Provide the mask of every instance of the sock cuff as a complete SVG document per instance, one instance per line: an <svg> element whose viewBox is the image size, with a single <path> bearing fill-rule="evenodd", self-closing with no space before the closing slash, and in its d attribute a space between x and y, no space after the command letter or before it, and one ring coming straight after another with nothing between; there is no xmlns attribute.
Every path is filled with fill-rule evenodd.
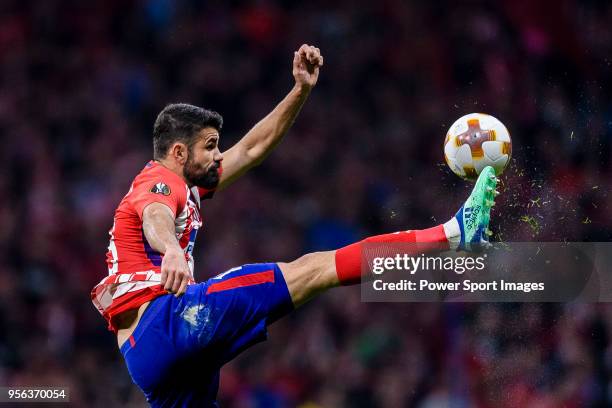
<svg viewBox="0 0 612 408"><path fill-rule="evenodd" d="M456 218L454 217L449 220L449 221L442 225L449 245L449 249L456 250L459 245L461 238L461 233L459 224Z"/></svg>
<svg viewBox="0 0 612 408"><path fill-rule="evenodd" d="M359 283L361 279L361 241L336 250L335 255L336 270L339 281L341 285L349 285Z"/></svg>
<svg viewBox="0 0 612 408"><path fill-rule="evenodd" d="M336 250L335 257L336 271L340 285L348 285L360 283L362 279L362 252L364 243L372 244L375 243L383 244L387 243L391 244L398 243L414 243L415 245L409 250L415 253L448 250L449 242L445 228L442 224L438 226L423 230L415 230L403 231L370 237L364 240ZM390 247L387 251L391 254L394 251Z"/></svg>

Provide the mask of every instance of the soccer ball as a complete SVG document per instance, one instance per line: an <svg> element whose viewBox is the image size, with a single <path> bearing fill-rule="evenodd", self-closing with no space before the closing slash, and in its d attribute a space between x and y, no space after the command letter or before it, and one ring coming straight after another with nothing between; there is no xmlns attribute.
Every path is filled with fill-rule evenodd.
<svg viewBox="0 0 612 408"><path fill-rule="evenodd" d="M483 113L471 113L460 118L452 124L446 135L444 146L444 153L446 162L453 172L464 179L475 180L485 166L492 166L495 170L496 174L500 175L509 163L511 156L511 140L510 135L504 124L494 117Z"/></svg>

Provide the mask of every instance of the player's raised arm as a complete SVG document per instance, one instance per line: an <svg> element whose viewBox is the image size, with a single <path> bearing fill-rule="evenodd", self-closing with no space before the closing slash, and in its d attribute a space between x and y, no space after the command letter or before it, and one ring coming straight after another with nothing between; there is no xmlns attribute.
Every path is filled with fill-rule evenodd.
<svg viewBox="0 0 612 408"><path fill-rule="evenodd" d="M144 208L143 215L143 232L150 246L155 250L164 255L162 259L161 268L161 284L164 289L175 294L180 295L184 293L191 277L190 270L185 258L185 253L181 248L175 234L174 216L171 209L167 205L160 203L153 203Z"/></svg>
<svg viewBox="0 0 612 408"><path fill-rule="evenodd" d="M238 142L224 153L223 170L218 190L226 187L254 166L260 163L282 139L285 134L293 123L301 108L318 79L319 69L323 64L323 57L318 48L304 44L294 53L293 66L292 72L295 80L295 85L283 100L265 117L259 122Z"/></svg>

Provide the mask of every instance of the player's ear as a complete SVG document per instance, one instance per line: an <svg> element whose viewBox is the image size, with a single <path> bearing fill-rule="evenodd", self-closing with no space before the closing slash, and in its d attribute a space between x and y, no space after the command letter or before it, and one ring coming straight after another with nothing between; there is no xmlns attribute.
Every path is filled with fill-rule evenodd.
<svg viewBox="0 0 612 408"><path fill-rule="evenodd" d="M179 142L175 142L171 147L170 150L170 154L173 159L177 161L181 165L186 163L188 156L188 151L187 146L183 143Z"/></svg>

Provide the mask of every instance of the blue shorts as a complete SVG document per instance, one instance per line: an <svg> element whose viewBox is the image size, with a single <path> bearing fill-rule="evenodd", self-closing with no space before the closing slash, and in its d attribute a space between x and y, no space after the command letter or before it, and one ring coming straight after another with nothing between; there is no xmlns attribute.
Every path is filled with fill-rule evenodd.
<svg viewBox="0 0 612 408"><path fill-rule="evenodd" d="M277 263L247 265L229 270L203 283L189 286L184 296L164 295L154 299L146 309L130 339L120 347L133 382L141 388L152 407L217 407L216 400L221 366L252 345L265 340L267 336L267 325L294 309L286 283Z"/></svg>

